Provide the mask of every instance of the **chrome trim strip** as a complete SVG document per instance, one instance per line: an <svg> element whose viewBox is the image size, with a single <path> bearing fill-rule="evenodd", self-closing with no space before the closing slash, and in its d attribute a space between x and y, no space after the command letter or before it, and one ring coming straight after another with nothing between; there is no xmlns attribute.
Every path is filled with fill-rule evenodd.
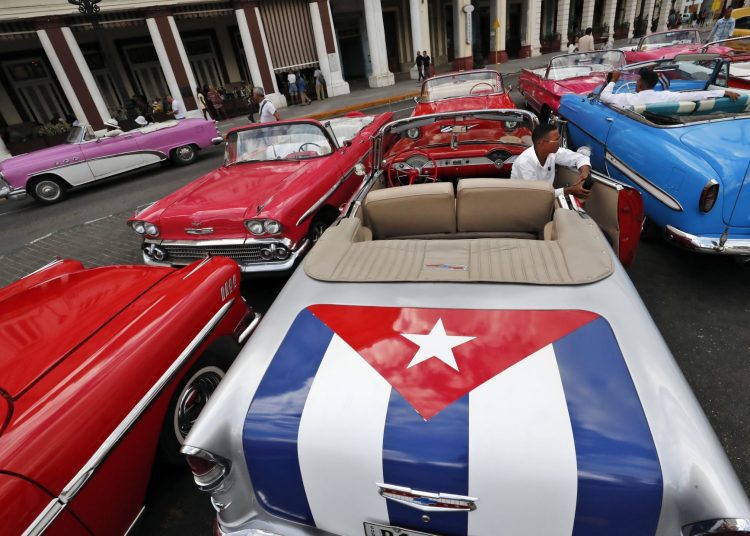
<svg viewBox="0 0 750 536"><path fill-rule="evenodd" d="M130 536L131 532L138 522L142 516L145 511L145 506L142 506L139 512L136 516L131 524L125 533L125 536Z"/></svg>
<svg viewBox="0 0 750 536"><path fill-rule="evenodd" d="M338 189L354 172L356 166L362 162L370 153L371 149L368 150L334 185L300 217L296 224L297 227L320 208Z"/></svg>
<svg viewBox="0 0 750 536"><path fill-rule="evenodd" d="M208 334L225 316L234 302L234 297L218 310L209 321L185 348L180 355L133 408L124 419L112 432L75 476L65 487L58 498L52 501L24 532L24 536L28 536L41 534L46 529L62 510L75 496L92 475L114 447L152 403L159 393L173 377L177 371L205 339Z"/></svg>
<svg viewBox="0 0 750 536"><path fill-rule="evenodd" d="M212 256L207 256L199 263L188 273L183 277L183 281L187 279L211 260Z"/></svg>
<svg viewBox="0 0 750 536"><path fill-rule="evenodd" d="M683 536L701 536L719 533L723 534L736 532L741 533L750 532L750 520L746 518L721 518L702 521L690 524L683 527L681 531Z"/></svg>
<svg viewBox="0 0 750 536"><path fill-rule="evenodd" d="M700 236L691 234L680 230L668 224L665 229L666 239L675 244L688 249L711 254L734 255L750 255L750 237L743 239L728 239L721 245L721 238Z"/></svg>
<svg viewBox="0 0 750 536"><path fill-rule="evenodd" d="M62 258L56 257L55 259L51 261L39 268L25 275L24 278L36 274L53 266L62 262Z"/></svg>
<svg viewBox="0 0 750 536"><path fill-rule="evenodd" d="M185 231L186 234L197 235L202 235L211 234L215 231L214 230L211 226L206 228L186 228Z"/></svg>
<svg viewBox="0 0 750 536"><path fill-rule="evenodd" d="M223 144L224 139L222 136L218 136L213 138L212 137L211 143L214 145L220 145L222 142Z"/></svg>
<svg viewBox="0 0 750 536"><path fill-rule="evenodd" d="M254 318L248 326L240 335L238 338L238 342L243 345L244 343L254 331L261 319L261 313L254 313Z"/></svg>
<svg viewBox="0 0 750 536"><path fill-rule="evenodd" d="M607 151L605 154L605 160L613 165L624 174L633 182L641 187L658 200L669 208L676 211L683 211L682 205L672 196L660 188L644 177L633 170L623 162Z"/></svg>
<svg viewBox="0 0 750 536"><path fill-rule="evenodd" d="M279 237L280 238L254 238L232 239L200 240L170 240L144 239L144 244L149 244L175 246L201 247L222 246L238 246L255 244L276 243L280 243L292 250L293 241L291 239Z"/></svg>
<svg viewBox="0 0 750 536"><path fill-rule="evenodd" d="M384 499L393 501L422 511L433 512L454 512L456 513L476 510L478 498L469 496L465 496L445 493L439 493L417 490L411 488L381 483L375 483L378 488L378 492ZM430 502L438 504L429 504Z"/></svg>
<svg viewBox="0 0 750 536"><path fill-rule="evenodd" d="M46 529L56 518L62 511L65 506L57 499L53 499L44 509L22 534L22 536L34 536L42 534Z"/></svg>
<svg viewBox="0 0 750 536"><path fill-rule="evenodd" d="M158 156L163 160L167 160L167 155L160 151L152 150L144 150L142 151L132 151L112 154L100 157L87 159L83 158L77 161L63 165L55 166L42 170L33 173L27 176L29 179L43 174L57 170L98 160L102 160L121 156L125 156L143 154L150 154ZM129 168L125 170L116 172L116 174L123 173L135 168ZM144 167L147 165L153 165L154 163L148 163L136 167Z"/></svg>

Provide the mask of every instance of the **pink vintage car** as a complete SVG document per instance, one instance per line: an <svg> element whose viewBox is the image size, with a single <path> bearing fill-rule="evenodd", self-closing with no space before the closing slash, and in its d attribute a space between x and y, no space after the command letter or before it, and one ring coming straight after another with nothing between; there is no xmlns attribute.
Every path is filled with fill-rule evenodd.
<svg viewBox="0 0 750 536"><path fill-rule="evenodd" d="M192 163L201 149L222 143L223 139L214 122L201 119L185 119L152 124L125 132L114 131L104 135L97 135L90 126L75 126L70 132L65 144L13 157L0 163L0 198L23 198L28 194L41 203L49 204L64 200L68 190L169 159L177 165L186 165Z"/></svg>
<svg viewBox="0 0 750 536"><path fill-rule="evenodd" d="M552 58L546 67L535 69L523 69L519 78L519 91L524 97L526 106L538 114L542 121L547 121L551 113L557 113L562 95L570 93L579 94L586 94L604 82L608 72L623 67L626 63L625 56L621 50L605 50L601 51L561 55Z"/></svg>
<svg viewBox="0 0 750 536"><path fill-rule="evenodd" d="M423 83L420 97L415 97L416 106L411 116L416 116L462 110L505 109L516 108L509 94L510 88L505 89L502 77L499 72L491 70L473 70L469 71L455 72L428 78Z"/></svg>
<svg viewBox="0 0 750 536"><path fill-rule="evenodd" d="M234 258L243 272L276 272L289 270L339 215L341 207L351 199L362 186L362 177L371 166L372 137L392 116L391 112L372 117L356 113L346 117L341 117L322 122L310 119L299 119L242 127L228 132L224 165L194 181L133 216L128 223L143 239L142 250L144 262L152 265L181 266L207 256L218 255Z"/></svg>
<svg viewBox="0 0 750 536"><path fill-rule="evenodd" d="M698 29L677 29L654 33L641 37L637 45L623 48L628 63L633 63L663 59L669 59L679 54L694 53L699 53L703 47ZM731 53L732 49L724 46L712 46L702 52L717 53L723 55Z"/></svg>

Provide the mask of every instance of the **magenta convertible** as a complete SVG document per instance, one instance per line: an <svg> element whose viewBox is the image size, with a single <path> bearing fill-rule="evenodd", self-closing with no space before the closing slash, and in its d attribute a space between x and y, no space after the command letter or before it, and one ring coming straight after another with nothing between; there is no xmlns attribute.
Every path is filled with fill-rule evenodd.
<svg viewBox="0 0 750 536"><path fill-rule="evenodd" d="M0 198L21 199L28 194L41 203L50 204L64 200L68 190L169 159L177 165L188 165L196 159L198 151L213 144L218 146L223 139L214 122L201 119L188 119L152 124L126 132L116 131L99 136L89 125L73 126L65 144L13 157L0 163Z"/></svg>

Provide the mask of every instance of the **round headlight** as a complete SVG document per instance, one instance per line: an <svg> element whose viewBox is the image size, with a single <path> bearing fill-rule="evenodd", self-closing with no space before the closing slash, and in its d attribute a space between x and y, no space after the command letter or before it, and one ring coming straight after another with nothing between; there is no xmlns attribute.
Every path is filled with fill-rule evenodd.
<svg viewBox="0 0 750 536"><path fill-rule="evenodd" d="M139 234L145 234L146 230L145 229L144 223L139 221L135 221L131 224L134 231Z"/></svg>
<svg viewBox="0 0 750 536"><path fill-rule="evenodd" d="M151 223L147 222L146 222L144 226L146 234L150 235L151 236L158 236L159 232L159 230L157 226Z"/></svg>
<svg viewBox="0 0 750 536"><path fill-rule="evenodd" d="M274 220L265 220L264 225L265 231L270 234L278 234L281 230L281 224Z"/></svg>
<svg viewBox="0 0 750 536"><path fill-rule="evenodd" d="M260 235L264 233L263 222L258 220L250 220L245 223L246 227L250 233L256 235Z"/></svg>
<svg viewBox="0 0 750 536"><path fill-rule="evenodd" d="M412 139L413 140L418 138L420 133L419 129L417 127L413 127L409 129L408 129L406 133L408 138Z"/></svg>
<svg viewBox="0 0 750 536"><path fill-rule="evenodd" d="M515 130L518 125L518 122L512 121L506 121L505 124L505 128L508 130Z"/></svg>

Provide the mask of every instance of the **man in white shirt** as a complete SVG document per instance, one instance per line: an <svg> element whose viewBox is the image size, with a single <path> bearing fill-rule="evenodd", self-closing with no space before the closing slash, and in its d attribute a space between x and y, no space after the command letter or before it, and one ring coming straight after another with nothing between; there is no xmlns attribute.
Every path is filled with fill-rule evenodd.
<svg viewBox="0 0 750 536"><path fill-rule="evenodd" d="M657 91L653 89L659 81L658 76L654 71L647 69L642 69L635 88L636 93L630 93L614 94L615 83L619 80L621 73L617 71L612 72L610 82L606 84L600 95L600 101L622 107L632 106L638 104L648 104L662 102L697 101L712 98L726 97L736 101L740 94L727 90L691 91L687 92Z"/></svg>
<svg viewBox="0 0 750 536"><path fill-rule="evenodd" d="M173 115L175 119L184 119L186 116L186 110L184 105L180 99L174 99L171 95L167 95L166 100L171 106L171 111L167 112L169 115Z"/></svg>
<svg viewBox="0 0 750 536"><path fill-rule="evenodd" d="M595 50L593 34L593 29L590 27L585 30L585 35L579 39L578 48L578 52L592 52Z"/></svg>
<svg viewBox="0 0 750 536"><path fill-rule="evenodd" d="M259 104L259 117L258 122L263 123L272 122L280 120L280 115L279 113L271 101L265 98L265 94L264 89L256 86L253 90L253 99Z"/></svg>
<svg viewBox="0 0 750 536"><path fill-rule="evenodd" d="M591 169L590 161L588 157L582 154L559 147L560 141L560 135L555 126L545 123L536 127L532 133L533 146L527 149L517 157L512 166L511 179L521 179L540 180L553 184L555 177L555 164L577 168L580 174L580 181L570 186L555 189L555 195L572 195L583 199L587 198L590 192L583 187L583 181L589 176Z"/></svg>

